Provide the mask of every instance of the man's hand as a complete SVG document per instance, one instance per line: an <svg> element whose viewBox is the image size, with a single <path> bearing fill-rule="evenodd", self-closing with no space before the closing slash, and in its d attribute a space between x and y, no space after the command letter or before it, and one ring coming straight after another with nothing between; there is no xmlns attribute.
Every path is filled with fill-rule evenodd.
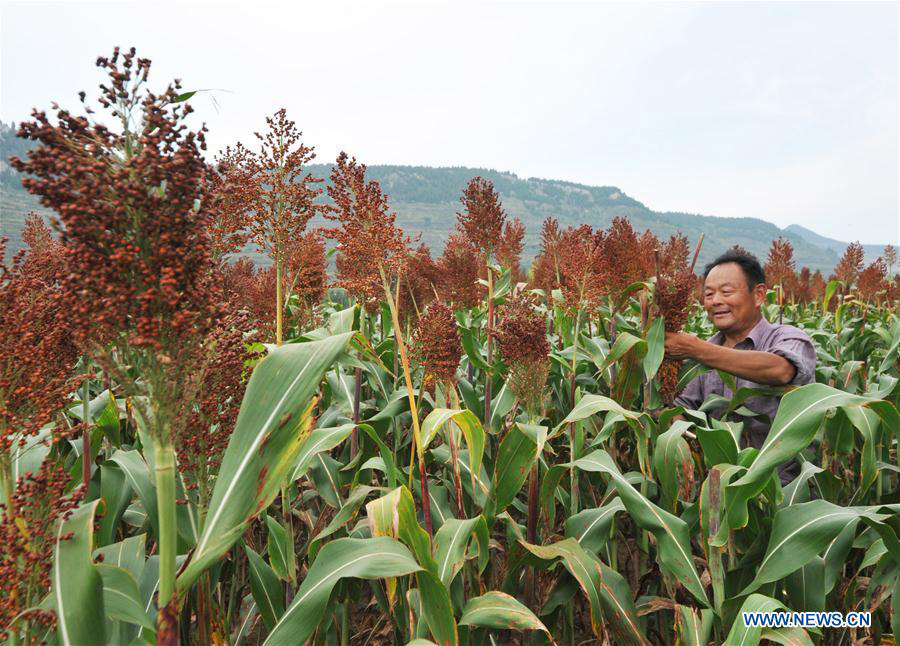
<svg viewBox="0 0 900 646"><path fill-rule="evenodd" d="M665 354L667 358L676 360L695 359L698 344L705 342L689 334L681 333L665 332Z"/></svg>
<svg viewBox="0 0 900 646"><path fill-rule="evenodd" d="M796 373L796 366L786 359L771 352L744 350L738 350L717 345L685 333L667 333L665 335L665 354L667 358L678 360L692 359L713 369L723 370L738 377L763 385L783 386L788 384L793 380Z"/></svg>

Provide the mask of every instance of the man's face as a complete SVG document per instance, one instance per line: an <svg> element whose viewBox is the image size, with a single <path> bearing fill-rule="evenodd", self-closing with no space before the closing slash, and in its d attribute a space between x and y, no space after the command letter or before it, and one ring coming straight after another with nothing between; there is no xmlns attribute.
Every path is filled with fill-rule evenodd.
<svg viewBox="0 0 900 646"><path fill-rule="evenodd" d="M735 262L719 264L711 270L704 283L704 297L703 302L709 318L716 328L723 332L742 331L753 324L758 317L760 307L764 300L766 289L764 285L758 285L750 290L742 268Z"/></svg>

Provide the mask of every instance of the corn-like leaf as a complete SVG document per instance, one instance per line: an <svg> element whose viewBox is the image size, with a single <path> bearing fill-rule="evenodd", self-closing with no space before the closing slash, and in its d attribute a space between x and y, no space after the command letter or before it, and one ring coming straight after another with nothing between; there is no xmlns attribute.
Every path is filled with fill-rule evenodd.
<svg viewBox="0 0 900 646"><path fill-rule="evenodd" d="M267 542L267 549L271 566L281 580L296 582L294 567L295 562L293 545L291 545L287 529L274 518L266 514L266 521L268 537Z"/></svg>
<svg viewBox="0 0 900 646"><path fill-rule="evenodd" d="M459 625L480 626L503 630L539 630L545 633L552 643L552 638L546 626L535 616L533 612L513 597L502 592L492 591L480 596L470 599L463 610Z"/></svg>
<svg viewBox="0 0 900 646"><path fill-rule="evenodd" d="M866 515L876 522L887 517L855 508L840 507L824 500L816 500L811 502L793 505L776 513L766 553L757 571L755 579L741 594L749 594L765 583L778 580L801 568L823 551L848 523Z"/></svg>
<svg viewBox="0 0 900 646"><path fill-rule="evenodd" d="M604 615L608 626L616 632L617 643L646 645L647 641L639 627L636 611L627 585L622 577L589 554L572 537L562 541L546 546L533 545L520 541L527 550L539 559L552 562L560 558L568 571L577 581L588 600L590 605L592 626L595 634L600 635L604 624Z"/></svg>
<svg viewBox="0 0 900 646"><path fill-rule="evenodd" d="M498 452L489 495L485 507L485 514L486 518L492 518L504 510L514 499L522 487L537 457L537 444L516 426L512 426L501 443Z"/></svg>
<svg viewBox="0 0 900 646"><path fill-rule="evenodd" d="M785 606L775 599L759 594L751 594L744 602L736 616L725 642L725 646L753 646L759 644L762 637L763 629L758 626L747 626L743 620L743 613L756 612L770 612L788 610ZM781 634L790 636L797 641L791 642L800 645L812 644L807 633L801 629L777 629Z"/></svg>
<svg viewBox="0 0 900 646"><path fill-rule="evenodd" d="M458 630L448 590L436 576L427 570L420 570L416 575L422 614L435 641L440 646L456 646L459 642Z"/></svg>
<svg viewBox="0 0 900 646"><path fill-rule="evenodd" d="M654 320L649 329L646 336L647 351L642 361L642 364L645 380L652 380L655 376L662 362L664 355L664 346L665 336L664 319L660 317Z"/></svg>
<svg viewBox="0 0 900 646"><path fill-rule="evenodd" d="M337 446L349 437L355 426L354 424L345 424L337 427L321 428L314 429L308 439L302 446L298 455L297 462L290 480L297 480L305 475L311 465L313 460L318 453L329 450Z"/></svg>
<svg viewBox="0 0 900 646"><path fill-rule="evenodd" d="M224 455L201 534L189 564L178 578L178 590L184 590L207 568L217 561L241 535L249 522L266 508L276 494L282 481L295 464L302 445L309 437L312 423L311 400L325 372L350 341L351 332L314 342L284 345L274 350L255 367L246 389L235 427Z"/></svg>
<svg viewBox="0 0 900 646"><path fill-rule="evenodd" d="M250 577L251 592L265 624L270 631L284 612L284 596L283 587L275 571L263 560L261 556L245 544L244 550L248 558L248 569Z"/></svg>
<svg viewBox="0 0 900 646"><path fill-rule="evenodd" d="M342 578L372 579L401 576L422 570L405 546L393 539L381 537L366 539L342 538L330 542L322 548L296 593L290 606L275 626L265 641L266 645L303 644L317 627L335 584Z"/></svg>
<svg viewBox="0 0 900 646"><path fill-rule="evenodd" d="M689 486L694 467L691 452L683 436L684 431L691 427L690 423L680 419L658 437L653 455L653 464L654 474L660 486L661 498L660 503L671 512L675 512L679 493L679 487L685 488Z"/></svg>
<svg viewBox="0 0 900 646"><path fill-rule="evenodd" d="M488 527L484 517L480 515L476 518L463 520L448 518L434 537L434 555L437 568L436 572L443 585L449 588L455 576L459 571L465 558L466 548L471 537L475 539L478 552L479 570L483 570L487 563L489 555L488 548L489 538Z"/></svg>
<svg viewBox="0 0 900 646"><path fill-rule="evenodd" d="M722 531L744 527L748 521L747 502L762 491L778 466L791 459L811 442L823 418L828 410L838 407L867 407L876 412L889 428L900 428L900 416L890 402L850 394L822 384L815 383L803 386L789 393L783 397L774 421L763 445L745 474L726 488L726 503L728 523L723 525Z"/></svg>
<svg viewBox="0 0 900 646"><path fill-rule="evenodd" d="M91 555L94 515L99 501L94 501L76 509L67 520L60 522L57 529L53 557L51 592L57 618L57 637L63 646L88 644L105 642L104 629L105 610L102 577L92 562ZM64 537L71 532L71 538Z"/></svg>
<svg viewBox="0 0 900 646"><path fill-rule="evenodd" d="M573 466L584 470L605 473L612 478L621 499L633 521L640 527L653 533L657 540L658 556L662 568L670 573L689 591L700 601L708 607L709 602L694 565L692 557L689 531L686 522L659 508L636 490L621 474L610 456L604 450L597 450L576 461Z"/></svg>
<svg viewBox="0 0 900 646"><path fill-rule="evenodd" d="M135 579L126 569L108 564L102 563L95 566L100 574L103 582L103 604L106 615L112 619L142 626L150 633L155 635L155 622L148 614L143 605Z"/></svg>
<svg viewBox="0 0 900 646"><path fill-rule="evenodd" d="M604 506L592 509L587 509L566 519L565 528L565 535L575 539L587 552L597 555L609 538L616 513L625 511L625 507L620 498L616 498Z"/></svg>
<svg viewBox="0 0 900 646"><path fill-rule="evenodd" d="M447 428L448 433L453 431L445 426L451 421L460 429L466 442L471 464L481 467L485 443L485 433L477 416L471 411L467 409L454 409L438 408L431 411L422 423L421 433L423 450L428 447L441 428ZM472 480L473 488L475 485L474 474Z"/></svg>

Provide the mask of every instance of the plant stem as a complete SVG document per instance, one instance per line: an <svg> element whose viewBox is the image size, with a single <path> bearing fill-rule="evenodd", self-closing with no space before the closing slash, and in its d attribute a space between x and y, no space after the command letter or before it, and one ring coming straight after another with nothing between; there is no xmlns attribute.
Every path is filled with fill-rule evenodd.
<svg viewBox="0 0 900 646"><path fill-rule="evenodd" d="M575 326L573 338L573 352L571 365L570 388L570 397L572 408L575 408L577 356L578 337L580 332L581 309L576 310ZM578 486L578 476L577 469L573 468L570 471L570 503L569 516L578 512L579 505ZM570 459L573 463L576 459L576 422L571 422L569 426L570 436Z"/></svg>
<svg viewBox="0 0 900 646"><path fill-rule="evenodd" d="M486 338L487 358L487 363L488 367L485 374L484 425L489 430L491 418L492 380L493 375L491 370L492 362L492 334L494 313L493 302L493 295L492 270L487 262L488 297L487 340Z"/></svg>
<svg viewBox="0 0 900 646"><path fill-rule="evenodd" d="M82 411L84 427L82 441L82 474L84 490L84 495L86 498L91 476L91 448L90 437L89 414L89 383L87 374L82 384Z"/></svg>
<svg viewBox="0 0 900 646"><path fill-rule="evenodd" d="M426 529L430 537L433 534L427 480L424 461L424 451L422 446L419 421L409 363L404 342L401 336L396 304L394 301L383 265L379 263L379 271L392 319L394 334L401 361L413 425L413 442L418 458L421 483L423 511Z"/></svg>
<svg viewBox="0 0 900 646"><path fill-rule="evenodd" d="M177 548L176 541L177 534L176 513L175 463L173 445L166 439L154 439L155 467L155 476L158 502L159 552L159 590L158 605L161 615L173 598L175 589L176 555Z"/></svg>
<svg viewBox="0 0 900 646"><path fill-rule="evenodd" d="M276 345L279 346L283 344L283 323L282 300L282 262L279 254L277 254L275 263L276 267Z"/></svg>

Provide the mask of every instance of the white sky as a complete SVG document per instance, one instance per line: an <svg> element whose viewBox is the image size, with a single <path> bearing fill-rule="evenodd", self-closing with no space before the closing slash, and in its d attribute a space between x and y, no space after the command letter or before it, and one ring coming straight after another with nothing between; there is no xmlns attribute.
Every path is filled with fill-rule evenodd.
<svg viewBox="0 0 900 646"><path fill-rule="evenodd" d="M654 209L763 218L783 227L796 222L828 237L879 244L900 242L900 107L900 3L861 3L696 3L376 2L167 3L3 2L1 11L0 118L7 123L27 118L32 107L49 109L51 100L75 109L79 89L95 97L102 76L93 61L118 44L154 61L150 79L158 87L179 76L187 89L216 88L191 100L201 120L207 121L213 151L239 140L252 144L267 115L284 106L326 163L342 149L371 165L382 163L488 167L533 176L617 187Z"/></svg>

